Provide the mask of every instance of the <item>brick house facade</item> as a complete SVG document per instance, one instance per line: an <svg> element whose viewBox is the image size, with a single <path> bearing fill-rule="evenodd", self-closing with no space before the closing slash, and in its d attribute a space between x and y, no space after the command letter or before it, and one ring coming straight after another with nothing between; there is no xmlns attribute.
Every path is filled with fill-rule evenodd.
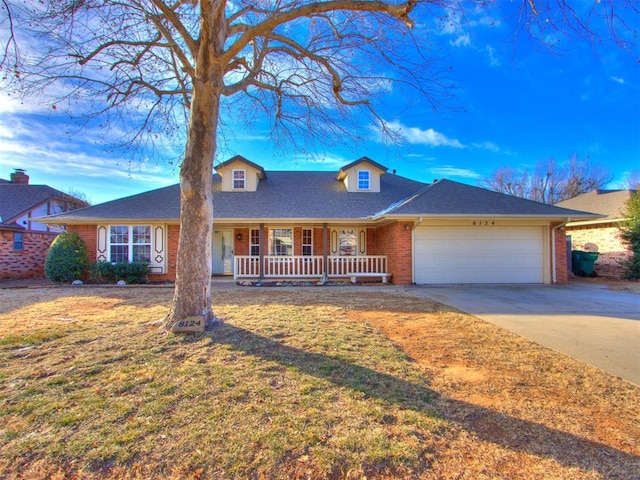
<svg viewBox="0 0 640 480"><path fill-rule="evenodd" d="M343 167L337 174L329 172L265 172L260 166L241 157L235 157L218 166L213 182L212 274L231 275L239 281L285 280L290 279L372 281L389 280L396 284L438 283L440 271L447 274L445 283L567 283L567 272L564 225L570 217L592 217L585 213L542 204L446 180L425 184L392 174L386 174L386 169L366 157ZM42 221L66 226L86 240L90 258L100 261L147 261L150 266L150 281L175 281L179 230L179 185L174 185L74 212L48 217ZM434 245L432 232L446 239ZM427 271L433 280L424 281ZM474 269L476 276L466 274Z"/></svg>
<svg viewBox="0 0 640 480"><path fill-rule="evenodd" d="M617 277L621 275L623 269L622 264L630 258L632 254L628 246L621 241L619 225L624 218L624 214L626 203L636 190L596 190L556 204L565 208L573 208L600 214L599 218L583 221L571 221L566 226L566 232L571 240L571 249L599 253L594 266L595 271L600 275Z"/></svg>
<svg viewBox="0 0 640 480"><path fill-rule="evenodd" d="M17 169L11 175L9 180L0 179L0 280L44 277L44 263L47 251L56 236L64 230L61 226L44 224L37 220L41 217L86 207L87 203L45 185L30 185L28 176L24 170Z"/></svg>
<svg viewBox="0 0 640 480"><path fill-rule="evenodd" d="M19 232L8 230L0 230L0 279L11 279L40 278L44 277L44 263L46 256L46 252L58 233L48 232ZM22 246L18 249L14 248L15 244L14 238L16 234L22 235Z"/></svg>

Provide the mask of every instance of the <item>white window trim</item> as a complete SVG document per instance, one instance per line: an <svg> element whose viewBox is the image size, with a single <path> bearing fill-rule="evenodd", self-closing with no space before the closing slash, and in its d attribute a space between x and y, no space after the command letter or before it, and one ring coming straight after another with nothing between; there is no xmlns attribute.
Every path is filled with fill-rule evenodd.
<svg viewBox="0 0 640 480"><path fill-rule="evenodd" d="M371 190L371 174L370 170L357 170L356 176L357 188L359 190ZM361 180L360 178L360 174L362 173L366 173L366 182L367 186L365 187L361 187L360 184ZM365 181L364 178L362 181Z"/></svg>
<svg viewBox="0 0 640 480"><path fill-rule="evenodd" d="M314 237L314 232L313 228L302 228L301 235L301 254L304 255L304 249L305 245L310 247L310 256L313 256L314 248ZM304 243L304 231L307 230L311 232L310 239L310 243Z"/></svg>
<svg viewBox="0 0 640 480"><path fill-rule="evenodd" d="M256 256L256 257L260 255L261 246L260 245L260 229L255 229L253 228L249 230L249 255L252 256ZM258 236L258 243L253 243L253 231L257 232ZM258 248L258 254L256 255L252 254L252 249L257 246Z"/></svg>
<svg viewBox="0 0 640 480"><path fill-rule="evenodd" d="M295 241L294 228L290 227L272 227L274 228L269 228L268 233L269 255L272 256L280 256L284 257L293 256L295 251ZM291 230L291 255L275 255L273 247L273 241L272 232L275 230Z"/></svg>
<svg viewBox="0 0 640 480"><path fill-rule="evenodd" d="M233 190L246 190L247 180L247 176L246 169L233 169L232 171L232 175L231 182L232 180L232 185L231 185ZM236 187L236 180L242 180L243 186L241 187ZM236 172L242 172L242 179L236 179L235 174L236 176Z"/></svg>
<svg viewBox="0 0 640 480"><path fill-rule="evenodd" d="M127 262L133 262L133 245L149 245L150 249L150 259L149 264L153 263L154 232L152 224L141 224L131 225L113 224L107 226L107 257L109 262L115 263L111 257L111 249L112 245L111 238L111 227L127 227L128 231L127 253ZM134 244L133 239L133 231L134 227L149 227L149 243L138 243ZM126 245L121 243L117 243L114 245Z"/></svg>
<svg viewBox="0 0 640 480"><path fill-rule="evenodd" d="M337 248L339 256L359 256L359 234L360 230L357 228L342 228L338 230L337 241L338 243ZM343 232L348 232L346 231L354 232L355 238L355 243L353 252L349 254L343 253L341 242Z"/></svg>

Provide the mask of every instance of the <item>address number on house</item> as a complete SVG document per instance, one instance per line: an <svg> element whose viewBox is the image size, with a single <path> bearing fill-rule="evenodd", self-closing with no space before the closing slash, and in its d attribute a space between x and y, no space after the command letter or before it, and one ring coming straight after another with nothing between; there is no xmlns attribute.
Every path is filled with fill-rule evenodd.
<svg viewBox="0 0 640 480"><path fill-rule="evenodd" d="M178 321L174 325L172 329L173 333L181 333L202 332L204 331L206 323L204 316L191 316Z"/></svg>
<svg viewBox="0 0 640 480"><path fill-rule="evenodd" d="M495 221L491 220L474 220L476 221L472 221L472 226L495 226Z"/></svg>

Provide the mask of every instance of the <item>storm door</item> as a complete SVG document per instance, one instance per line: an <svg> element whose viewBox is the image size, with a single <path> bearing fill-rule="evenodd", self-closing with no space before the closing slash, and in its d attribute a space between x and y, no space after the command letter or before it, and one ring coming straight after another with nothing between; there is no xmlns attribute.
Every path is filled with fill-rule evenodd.
<svg viewBox="0 0 640 480"><path fill-rule="evenodd" d="M213 241L213 248L212 271L213 275L233 275L233 230L214 230Z"/></svg>

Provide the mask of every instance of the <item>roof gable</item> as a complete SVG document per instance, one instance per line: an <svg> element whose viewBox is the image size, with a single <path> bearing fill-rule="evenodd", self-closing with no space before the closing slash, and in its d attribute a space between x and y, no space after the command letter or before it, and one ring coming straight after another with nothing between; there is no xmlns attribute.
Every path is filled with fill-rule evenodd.
<svg viewBox="0 0 640 480"><path fill-rule="evenodd" d="M589 213L554 206L493 191L444 179L427 186L386 211L379 212L379 215L414 215L457 216L490 215L515 217L516 216L567 217L581 217L594 218Z"/></svg>
<svg viewBox="0 0 640 480"><path fill-rule="evenodd" d="M343 182L347 191L351 193L379 193L381 190L381 177L386 173L387 169L383 166L372 160L367 157L363 157L342 167L337 174L336 179Z"/></svg>
<svg viewBox="0 0 640 480"><path fill-rule="evenodd" d="M340 168L336 178L339 180L343 180L347 174L348 170L349 170L357 166L364 167L368 166L376 171L381 175L387 172L387 168L371 159L365 156Z"/></svg>
<svg viewBox="0 0 640 480"><path fill-rule="evenodd" d="M8 222L25 214L52 199L56 199L80 201L60 191L46 185L15 184L11 182L6 183L0 183L0 217L4 222Z"/></svg>
<svg viewBox="0 0 640 480"><path fill-rule="evenodd" d="M608 219L620 219L624 217L625 205L628 200L636 191L634 190L606 190L598 189L555 204L560 207L583 210L603 215Z"/></svg>
<svg viewBox="0 0 640 480"><path fill-rule="evenodd" d="M262 180L267 178L266 173L263 167L251 161L240 155L236 155L226 161L221 163L213 168L220 174L235 163L237 162L241 162L251 167L259 172L259 179Z"/></svg>

